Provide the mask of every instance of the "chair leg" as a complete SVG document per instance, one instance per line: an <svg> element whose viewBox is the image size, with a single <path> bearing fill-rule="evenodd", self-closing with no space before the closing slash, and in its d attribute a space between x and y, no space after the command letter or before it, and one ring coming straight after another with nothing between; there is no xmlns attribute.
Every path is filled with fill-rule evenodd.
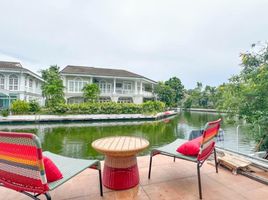
<svg viewBox="0 0 268 200"><path fill-rule="evenodd" d="M51 200L51 197L49 193L48 192L43 195L45 195L47 200Z"/></svg>
<svg viewBox="0 0 268 200"><path fill-rule="evenodd" d="M102 179L101 169L98 169L99 173L99 179L100 191L100 195L103 196L103 192Z"/></svg>
<svg viewBox="0 0 268 200"><path fill-rule="evenodd" d="M175 162L176 157L174 155L174 159L173 162Z"/></svg>
<svg viewBox="0 0 268 200"><path fill-rule="evenodd" d="M198 180L199 194L199 198L202 199L202 192L201 183L200 170L200 166L198 162L197 165L197 170Z"/></svg>
<svg viewBox="0 0 268 200"><path fill-rule="evenodd" d="M216 173L218 173L218 165L217 158L216 149L214 147L214 157L215 163Z"/></svg>
<svg viewBox="0 0 268 200"><path fill-rule="evenodd" d="M151 176L151 172L152 160L153 154L151 152L150 156L150 160L149 169L148 178L149 180Z"/></svg>

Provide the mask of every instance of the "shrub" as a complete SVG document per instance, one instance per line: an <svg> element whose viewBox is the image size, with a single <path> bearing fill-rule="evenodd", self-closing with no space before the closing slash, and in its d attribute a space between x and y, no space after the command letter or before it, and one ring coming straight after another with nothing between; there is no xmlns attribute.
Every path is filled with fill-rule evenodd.
<svg viewBox="0 0 268 200"><path fill-rule="evenodd" d="M124 103L122 104L121 105L121 113L124 114L137 114L142 113L142 105L140 105L132 103Z"/></svg>
<svg viewBox="0 0 268 200"><path fill-rule="evenodd" d="M51 109L52 113L61 114L65 113L74 114L134 114L147 113L154 114L158 112L163 112L164 110L165 104L161 102L154 102L150 101L142 104L126 103L107 102L103 103L95 102L89 102L77 104L60 104L55 106Z"/></svg>
<svg viewBox="0 0 268 200"><path fill-rule="evenodd" d="M52 113L59 114L63 114L67 112L68 110L68 105L66 104L59 104L51 108Z"/></svg>
<svg viewBox="0 0 268 200"><path fill-rule="evenodd" d="M15 100L14 102L13 100L11 107L11 111L15 114L25 114L29 112L30 108L29 103L23 100Z"/></svg>
<svg viewBox="0 0 268 200"><path fill-rule="evenodd" d="M34 113L39 112L41 108L40 107L39 103L35 100L31 100L29 103L29 111Z"/></svg>
<svg viewBox="0 0 268 200"><path fill-rule="evenodd" d="M142 104L142 109L143 113L148 113L152 114L160 112L163 112L165 108L165 104L163 102L157 101L148 101Z"/></svg>
<svg viewBox="0 0 268 200"><path fill-rule="evenodd" d="M9 109L3 109L2 111L1 109L1 114L3 117L7 117L9 114Z"/></svg>
<svg viewBox="0 0 268 200"><path fill-rule="evenodd" d="M103 114L119 114L121 109L121 105L117 103L113 102L107 102L103 103L99 103L100 105L100 113Z"/></svg>

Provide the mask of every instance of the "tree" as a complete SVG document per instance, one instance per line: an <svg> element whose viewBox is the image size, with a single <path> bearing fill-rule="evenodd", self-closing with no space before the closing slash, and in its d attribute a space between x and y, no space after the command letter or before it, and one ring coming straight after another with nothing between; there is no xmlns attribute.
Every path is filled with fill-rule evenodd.
<svg viewBox="0 0 268 200"><path fill-rule="evenodd" d="M174 90L169 86L162 82L160 82L156 85L155 90L155 91L160 101L164 102L166 105L167 106L172 106L175 102L175 97L176 95Z"/></svg>
<svg viewBox="0 0 268 200"><path fill-rule="evenodd" d="M60 75L59 71L59 67L57 65L53 65L48 68L49 69L43 70L41 72L42 78L44 79L44 83L42 85L42 93L46 98L46 106L49 107L53 107L60 104L65 102L63 88L64 90L63 82Z"/></svg>
<svg viewBox="0 0 268 200"><path fill-rule="evenodd" d="M184 88L183 84L182 84L180 79L176 77L173 77L171 78L167 81L164 83L169 86L174 90L175 94L175 98L174 100L176 105L178 106L178 105L183 98L184 96Z"/></svg>
<svg viewBox="0 0 268 200"><path fill-rule="evenodd" d="M228 83L220 87L220 94L222 101L218 103L218 107L225 109L228 108L233 115L238 115L239 117L244 119L248 122L254 124L261 125L263 134L255 136L258 142L261 138L265 141L262 147L264 148L268 148L268 138L267 134L268 130L268 67L268 44L266 43L264 44L252 45L252 50L241 54L241 62L242 70L239 75L234 76L230 79Z"/></svg>
<svg viewBox="0 0 268 200"><path fill-rule="evenodd" d="M85 99L85 101L90 102L96 102L94 101L98 100L100 94L100 90L98 85L96 84L87 84L83 87L82 92L83 90L83 95Z"/></svg>

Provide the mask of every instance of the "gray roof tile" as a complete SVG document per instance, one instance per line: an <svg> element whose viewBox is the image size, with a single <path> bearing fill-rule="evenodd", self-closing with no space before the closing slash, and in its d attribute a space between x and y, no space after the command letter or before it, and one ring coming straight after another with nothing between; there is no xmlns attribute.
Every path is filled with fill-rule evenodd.
<svg viewBox="0 0 268 200"><path fill-rule="evenodd" d="M155 82L155 81L152 80L140 75L136 74L135 73L120 69L116 69L100 68L83 66L79 66L67 65L61 72L61 73L72 74L85 74L99 76L108 76L123 77L142 78Z"/></svg>
<svg viewBox="0 0 268 200"><path fill-rule="evenodd" d="M22 66L20 62L16 62L4 61L0 61L0 69L5 69L10 70L21 71L27 73L31 73L38 77L38 78L42 80L41 76L40 76L37 74L31 71L30 70L23 67Z"/></svg>

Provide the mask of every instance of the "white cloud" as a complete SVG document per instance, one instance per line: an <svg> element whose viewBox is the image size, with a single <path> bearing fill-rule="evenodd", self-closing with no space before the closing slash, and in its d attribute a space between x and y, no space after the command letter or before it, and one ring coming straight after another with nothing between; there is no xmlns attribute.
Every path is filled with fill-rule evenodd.
<svg viewBox="0 0 268 200"><path fill-rule="evenodd" d="M24 66L36 71L52 64L57 64L63 67L68 64L72 64L105 67L122 68L135 72L156 80L165 80L173 76L179 76L187 88L194 87L197 81L212 85L218 85L239 71L239 53L249 48L251 43L262 40L267 40L268 31L267 10L268 2L264 0L233 1L229 0L205 0L201 1L191 0L186 1L170 0L163 1L159 0L118 0L111 1L61 0L33 1L35 0L16 1L2 0L0 4L1 9L0 20L0 59L4 60L3 53L11 59L20 60Z"/></svg>

